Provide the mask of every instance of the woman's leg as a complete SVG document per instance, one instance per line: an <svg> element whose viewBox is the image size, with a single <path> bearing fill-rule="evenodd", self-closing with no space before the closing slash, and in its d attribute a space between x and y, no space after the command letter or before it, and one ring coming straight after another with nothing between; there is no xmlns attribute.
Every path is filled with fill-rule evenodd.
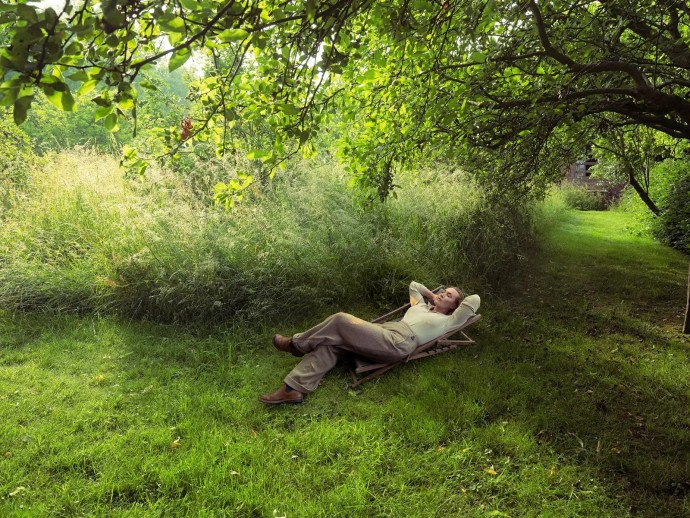
<svg viewBox="0 0 690 518"><path fill-rule="evenodd" d="M314 391L325 374L335 366L339 357L348 352L358 354L380 361L395 361L407 355L416 345L416 340L410 331L407 335L393 331L378 324L374 324L345 313L337 313L316 326L303 333L293 336L293 343L298 350L307 354L302 360L285 378L285 383L303 393L308 393Z"/></svg>
<svg viewBox="0 0 690 518"><path fill-rule="evenodd" d="M407 354L402 348L396 347L397 343L401 342L408 337L393 332L379 324L374 324L346 313L336 313L321 323L302 333L295 334L292 339L294 345L300 352L309 353L325 346L337 346L347 351L359 354L376 360L387 361Z"/></svg>
<svg viewBox="0 0 690 518"><path fill-rule="evenodd" d="M321 347L306 355L284 379L284 383L288 386L304 394L311 393L316 389L324 375L334 367L342 353L337 347Z"/></svg>

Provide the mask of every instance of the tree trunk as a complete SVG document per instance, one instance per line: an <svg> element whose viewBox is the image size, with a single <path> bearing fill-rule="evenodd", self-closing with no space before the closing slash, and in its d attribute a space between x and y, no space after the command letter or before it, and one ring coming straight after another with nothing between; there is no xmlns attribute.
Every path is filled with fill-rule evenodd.
<svg viewBox="0 0 690 518"><path fill-rule="evenodd" d="M688 282L687 299L685 319L684 323L683 332L685 334L690 334L690 268L689 266L688 277Z"/></svg>
<svg viewBox="0 0 690 518"><path fill-rule="evenodd" d="M641 199L656 216L660 215L660 210L656 205L651 199L648 194L635 178L633 174L629 174L629 183L635 190L638 194Z"/></svg>

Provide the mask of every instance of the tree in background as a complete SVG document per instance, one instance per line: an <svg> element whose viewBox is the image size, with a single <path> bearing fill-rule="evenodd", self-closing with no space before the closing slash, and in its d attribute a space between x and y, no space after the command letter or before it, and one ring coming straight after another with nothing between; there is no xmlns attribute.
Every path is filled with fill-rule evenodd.
<svg viewBox="0 0 690 518"><path fill-rule="evenodd" d="M52 150L57 150L77 146L86 146L93 147L106 152L119 152L121 140L131 138L131 125L128 121L124 121L125 132L121 133L108 131L102 124L94 124L97 106L87 104L81 109L73 113L66 112L54 106L43 97L37 97L33 103L32 108L21 128L35 144L37 152L42 153Z"/></svg>
<svg viewBox="0 0 690 518"><path fill-rule="evenodd" d="M384 198L393 190L396 171L428 155L462 163L488 180L498 194L511 200L541 193L597 134L612 127L624 132L639 124L685 142L690 138L690 5L674 0L640 1L620 0L538 3L534 0L501 3L494 0L242 0L86 0L76 5L66 0L63 9L41 8L21 0L0 1L0 105L12 108L15 122L21 125L39 91L61 110L74 111L75 95L89 95L104 126L112 131L129 115L136 121L139 96L135 83L148 68L167 59L169 71L177 70L195 55L205 55L213 65L193 89L198 107L184 127L161 132L165 155L177 156L182 148L201 141L215 146L218 157L233 149L232 131L237 124L266 129L246 158L262 163L261 175L271 174L286 158L309 147L334 112L343 123L341 152L355 183ZM230 200L253 182L250 174L219 186L217 196ZM124 148L125 163L142 173L147 165L133 147Z"/></svg>
<svg viewBox="0 0 690 518"><path fill-rule="evenodd" d="M644 126L609 125L604 123L600 125L600 132L594 137L593 149L597 156L598 163L593 167L595 177L604 178L618 184L627 184L631 187L653 215L658 216L663 208L665 197L672 183L679 179L677 175L668 175L656 165L665 159L676 160L686 156L687 142L672 138L665 134ZM656 170L657 174L651 174Z"/></svg>
<svg viewBox="0 0 690 518"><path fill-rule="evenodd" d="M567 162L581 146L581 135L593 132L592 121L608 120L624 126L641 124L680 139L690 138L688 19L690 10L685 4L669 0L654 2L609 1L605 2L496 2L492 0L412 1L331 0L220 2L109 0L42 10L21 1L0 3L0 24L6 40L0 56L0 103L13 108L16 123L22 123L38 90L62 109L74 110L74 95L66 79L77 82L81 94L91 93L106 127L112 128L129 112L135 115L137 96L134 81L150 65L167 58L170 71L181 67L195 52L212 56L231 48L231 58L205 78L199 98L202 107L189 138L213 141L223 154L229 127L235 120L263 122L276 134L270 147L249 151L269 171L293 152L308 145L335 106L349 129L342 151L358 183L374 187L383 196L390 191L395 170L427 152L483 164L485 151L501 151L492 155L493 171L482 171L504 190L526 194L561 174L554 164ZM183 144L179 134L167 144L172 148Z"/></svg>

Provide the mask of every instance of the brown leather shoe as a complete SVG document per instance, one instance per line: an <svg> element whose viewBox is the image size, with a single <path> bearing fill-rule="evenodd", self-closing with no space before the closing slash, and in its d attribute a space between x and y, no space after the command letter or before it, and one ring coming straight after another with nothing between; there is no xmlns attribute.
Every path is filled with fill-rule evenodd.
<svg viewBox="0 0 690 518"><path fill-rule="evenodd" d="M262 403L272 405L286 403L303 403L304 399L303 394L295 389L293 389L288 392L284 383L278 390L271 394L260 396L259 399Z"/></svg>
<svg viewBox="0 0 690 518"><path fill-rule="evenodd" d="M305 353L302 353L296 349L291 338L277 334L273 336L272 340L274 347L280 351L290 353L294 356L299 357L303 357Z"/></svg>

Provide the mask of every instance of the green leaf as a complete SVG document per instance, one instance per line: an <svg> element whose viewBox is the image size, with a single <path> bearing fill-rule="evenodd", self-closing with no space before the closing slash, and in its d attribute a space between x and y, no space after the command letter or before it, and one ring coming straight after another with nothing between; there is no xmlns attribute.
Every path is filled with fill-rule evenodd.
<svg viewBox="0 0 690 518"><path fill-rule="evenodd" d="M43 77L46 82L42 82L41 86L47 99L56 107L64 111L74 111L75 107L75 101L67 85L53 76ZM46 81L49 77L53 77L56 81Z"/></svg>
<svg viewBox="0 0 690 518"><path fill-rule="evenodd" d="M94 120L97 121L109 115L113 112L113 106L104 106L97 108L94 112Z"/></svg>
<svg viewBox="0 0 690 518"><path fill-rule="evenodd" d="M380 74L376 69L372 68L370 69L369 69L363 74L362 79L363 83L368 83L376 81L380 76Z"/></svg>
<svg viewBox="0 0 690 518"><path fill-rule="evenodd" d="M12 106L15 102L17 98L19 91L18 85L17 87L5 88L0 91L0 106Z"/></svg>
<svg viewBox="0 0 690 518"><path fill-rule="evenodd" d="M199 8L199 4L198 0L179 0L180 4L186 9L192 11L198 10Z"/></svg>
<svg viewBox="0 0 690 518"><path fill-rule="evenodd" d="M304 131L300 131L299 136L300 144L303 144L307 142L310 137L310 131L308 130L302 130Z"/></svg>
<svg viewBox="0 0 690 518"><path fill-rule="evenodd" d="M161 28L167 35L171 45L175 45L184 39L186 33L186 29L184 21L182 18L175 16L169 19L159 19L158 22Z"/></svg>
<svg viewBox="0 0 690 518"><path fill-rule="evenodd" d="M36 8L30 6L25 4L17 4L16 7L16 12L20 19L29 21L31 23L37 23L39 20L36 12Z"/></svg>
<svg viewBox="0 0 690 518"><path fill-rule="evenodd" d="M115 132L119 130L118 122L118 118L116 113L111 113L104 118L104 124L107 129L112 132Z"/></svg>
<svg viewBox="0 0 690 518"><path fill-rule="evenodd" d="M53 8L51 7L47 7L43 13L45 21L48 26L53 26L57 21L57 14Z"/></svg>
<svg viewBox="0 0 690 518"><path fill-rule="evenodd" d="M271 155L271 153L267 151L261 150L253 150L248 153L247 152L246 158L250 160L261 159L259 160L264 160L268 159Z"/></svg>
<svg viewBox="0 0 690 518"><path fill-rule="evenodd" d="M315 22L316 6L315 0L307 0L306 7L307 15L307 19L311 22Z"/></svg>
<svg viewBox="0 0 690 518"><path fill-rule="evenodd" d="M158 90L158 87L153 83L149 81L144 80L137 84L140 86L147 89L152 90Z"/></svg>
<svg viewBox="0 0 690 518"><path fill-rule="evenodd" d="M75 41L71 43L64 49L64 54L67 56L73 55L78 57L79 56L80 56L83 51L83 45L79 42Z"/></svg>
<svg viewBox="0 0 690 518"><path fill-rule="evenodd" d="M108 106L109 108L112 104L110 100L105 98L101 96L98 96L93 98L90 100L99 106L104 106L102 107Z"/></svg>
<svg viewBox="0 0 690 518"><path fill-rule="evenodd" d="M108 36L104 41L104 43L108 46L112 48L116 48L120 45L121 41L120 39L116 33L112 33L108 35Z"/></svg>
<svg viewBox="0 0 690 518"><path fill-rule="evenodd" d="M121 27L125 24L125 15L117 9L117 0L104 0L102 3L102 8L104 23L108 32Z"/></svg>
<svg viewBox="0 0 690 518"><path fill-rule="evenodd" d="M88 75L85 71L81 70L79 70L67 76L70 80L80 82L84 82L89 80L89 76Z"/></svg>
<svg viewBox="0 0 690 518"><path fill-rule="evenodd" d="M183 19L177 16L175 16L169 20L165 20L161 18L159 20L159 25L168 31L177 32L183 32L185 29L185 24Z"/></svg>
<svg viewBox="0 0 690 518"><path fill-rule="evenodd" d="M470 56L470 60L475 62L484 63L486 60L486 56L485 54L481 52L475 51L476 52L472 52Z"/></svg>
<svg viewBox="0 0 690 518"><path fill-rule="evenodd" d="M132 109L134 106L134 100L130 97L123 97L122 99L118 101L118 107L124 110Z"/></svg>
<svg viewBox="0 0 690 518"><path fill-rule="evenodd" d="M81 87L79 88L78 93L79 95L83 95L87 94L93 90L96 86L98 82L98 80L94 79L93 80L89 80L83 83Z"/></svg>
<svg viewBox="0 0 690 518"><path fill-rule="evenodd" d="M17 5L10 5L3 2L0 2L0 12L13 12L17 9Z"/></svg>
<svg viewBox="0 0 690 518"><path fill-rule="evenodd" d="M291 116L296 115L300 112L298 108L295 105L291 104L280 104L279 106L281 110L282 111L286 114Z"/></svg>
<svg viewBox="0 0 690 518"><path fill-rule="evenodd" d="M16 125L21 125L26 119L29 108L33 99L33 95L29 96L22 97L16 100L14 104L13 111L14 121Z"/></svg>
<svg viewBox="0 0 690 518"><path fill-rule="evenodd" d="M182 66L190 58L192 53L189 48L181 48L174 52L171 57L168 66L169 71L171 72Z"/></svg>
<svg viewBox="0 0 690 518"><path fill-rule="evenodd" d="M241 41L245 39L249 34L246 30L240 29L227 29L219 34L217 38L224 42L228 42Z"/></svg>

